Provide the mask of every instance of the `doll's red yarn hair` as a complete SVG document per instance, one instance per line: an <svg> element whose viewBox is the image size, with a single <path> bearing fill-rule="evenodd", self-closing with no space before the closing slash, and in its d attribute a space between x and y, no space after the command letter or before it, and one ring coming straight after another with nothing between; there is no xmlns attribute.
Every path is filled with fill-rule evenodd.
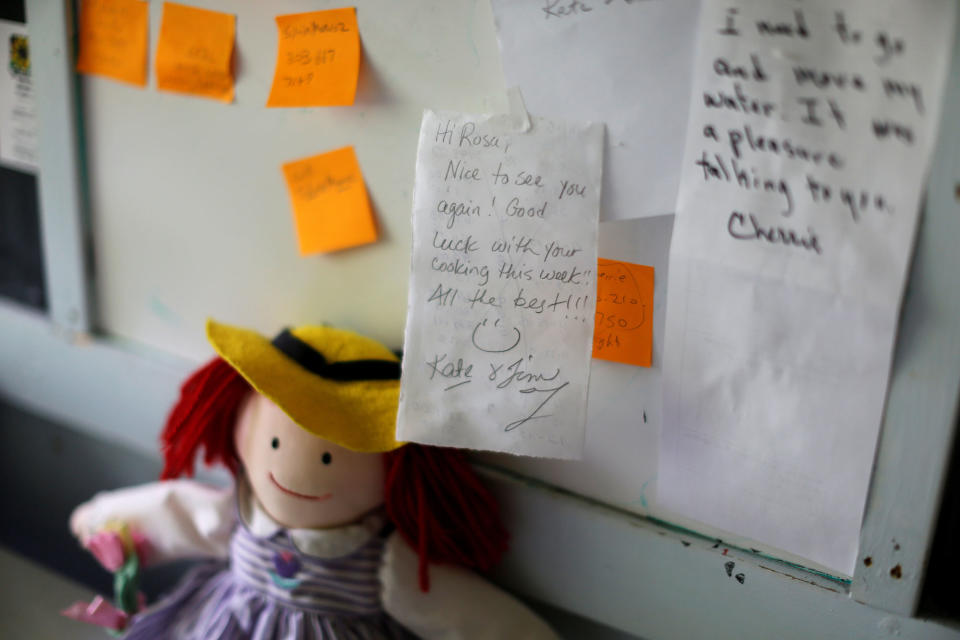
<svg viewBox="0 0 960 640"><path fill-rule="evenodd" d="M222 358L216 357L192 374L182 385L180 398L171 411L161 435L161 449L164 459L164 466L161 476L161 480L172 479L184 475L193 476L195 459L200 450L204 449L204 463L208 466L218 463L226 466L234 476L238 469L238 459L234 439L234 429L238 413L243 400L253 389L245 379Z"/></svg>
<svg viewBox="0 0 960 640"><path fill-rule="evenodd" d="M508 535L500 520L498 504L459 450L413 444L408 444L385 454L385 506L387 515L405 540L419 555L419 583L422 591L429 591L428 562L451 563L483 571L491 570L506 550Z"/></svg>
<svg viewBox="0 0 960 640"><path fill-rule="evenodd" d="M387 516L419 557L419 585L424 592L429 589L428 563L450 563L484 571L492 569L507 547L507 533L502 524L496 500L479 479L460 450L408 444L385 454L385 508ZM253 389L246 380L222 358L216 357L192 374L182 385L180 398L171 411L161 435L161 446L164 462L161 480L193 475L196 457L202 448L205 465L222 464L236 476L239 465L234 439L234 429L242 402Z"/></svg>

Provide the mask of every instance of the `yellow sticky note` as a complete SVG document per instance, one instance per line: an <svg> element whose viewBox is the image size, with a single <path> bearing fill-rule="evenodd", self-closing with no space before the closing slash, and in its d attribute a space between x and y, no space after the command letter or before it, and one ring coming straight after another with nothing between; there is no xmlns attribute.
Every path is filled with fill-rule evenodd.
<svg viewBox="0 0 960 640"><path fill-rule="evenodd" d="M233 59L235 32L235 17L229 14L166 2L164 6L155 62L158 89L210 98L230 103L234 97Z"/></svg>
<svg viewBox="0 0 960 640"><path fill-rule="evenodd" d="M279 33L277 61L273 83L267 103L268 107L343 106L354 104L360 63L360 43L355 8L346 8L280 16L276 17Z"/></svg>
<svg viewBox="0 0 960 640"><path fill-rule="evenodd" d="M82 0L79 11L77 72L101 75L142 87L147 84L147 72L149 3L139 0Z"/></svg>
<svg viewBox="0 0 960 640"><path fill-rule="evenodd" d="M283 169L291 199L301 255L337 250L374 242L377 238L377 231L360 168L353 147L343 148L284 164Z"/></svg>
<svg viewBox="0 0 960 640"><path fill-rule="evenodd" d="M597 301L595 319L593 357L600 359L647 367L651 367L654 281L654 267L599 258L598 262L597 283Z"/></svg>

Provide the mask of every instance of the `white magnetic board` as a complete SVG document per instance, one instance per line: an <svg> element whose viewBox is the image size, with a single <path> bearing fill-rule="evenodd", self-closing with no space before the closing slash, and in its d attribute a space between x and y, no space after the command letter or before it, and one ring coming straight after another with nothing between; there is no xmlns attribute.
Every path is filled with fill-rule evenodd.
<svg viewBox="0 0 960 640"><path fill-rule="evenodd" d="M211 356L202 328L206 317L255 328L268 336L287 325L326 322L365 333L396 349L401 346L405 318L410 247L410 218L415 152L422 109L426 107L476 112L503 110L507 103L489 0L440 0L398 3L387 0L363 0L356 3L362 43L361 75L354 107L270 109L264 107L274 71L277 38L274 15L339 7L342 3L301 0L191 0L190 5L233 13L237 16L236 102L232 105L156 91L152 65L149 88L139 89L97 77L82 76L82 109L94 255L96 318L103 332L199 362ZM653 265L656 269L653 368L647 369L593 360L585 459L577 463L482 455L489 462L631 512L652 515L734 541L735 537L661 513L655 506L656 454L660 414L660 371L665 283L672 216L600 224L600 257ZM381 235L378 243L337 253L303 258L297 252L290 204L280 169L282 163L347 145L355 146ZM163 5L155 0L150 6L151 66ZM152 441L161 425L137 425L144 441Z"/></svg>

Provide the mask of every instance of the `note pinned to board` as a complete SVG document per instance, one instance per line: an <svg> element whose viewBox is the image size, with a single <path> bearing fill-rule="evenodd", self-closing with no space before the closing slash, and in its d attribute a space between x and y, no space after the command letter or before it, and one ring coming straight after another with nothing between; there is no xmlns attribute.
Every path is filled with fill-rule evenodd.
<svg viewBox="0 0 960 640"><path fill-rule="evenodd" d="M593 358L646 367L651 366L653 322L654 267L600 258L598 262L597 281L597 303L595 316Z"/></svg>
<svg viewBox="0 0 960 640"><path fill-rule="evenodd" d="M354 104L360 64L360 41L355 7L276 16L279 37L276 69L267 107L345 106Z"/></svg>
<svg viewBox="0 0 960 640"><path fill-rule="evenodd" d="M79 8L77 72L99 75L142 87L147 85L147 70L149 15L149 3L141 0L83 0Z"/></svg>
<svg viewBox="0 0 960 640"><path fill-rule="evenodd" d="M582 452L596 290L598 220L602 171L603 125L561 123L533 117L526 132L509 116L481 116L427 110L423 118L418 149L413 208L413 250L397 435L399 440L557 458L578 458Z"/></svg>
<svg viewBox="0 0 960 640"><path fill-rule="evenodd" d="M543 116L574 121L604 121L607 128L601 220L609 221L674 213L691 88L689 78L695 47L695 28L701 0L646 0L639 2L600 0L492 0L506 85L521 88L528 109Z"/></svg>
<svg viewBox="0 0 960 640"><path fill-rule="evenodd" d="M228 103L234 100L233 62L235 41L235 15L165 2L155 61L158 89L162 90L208 98Z"/></svg>
<svg viewBox="0 0 960 640"><path fill-rule="evenodd" d="M340 149L284 164L282 168L291 198L301 256L334 251L374 242L377 238L377 227L372 213L361 170L353 146Z"/></svg>
<svg viewBox="0 0 960 640"><path fill-rule="evenodd" d="M26 24L0 19L0 75L0 164L7 165L22 171L36 174L38 167L38 137L39 126L37 110L37 91L33 76L30 55L30 44Z"/></svg>
<svg viewBox="0 0 960 640"><path fill-rule="evenodd" d="M706 0L701 13L699 54L693 69L694 101L689 124L670 258L663 374L664 409L659 459L658 500L661 507L799 555L832 572L852 576L888 379L901 300L941 106L957 6L955 0L929 0L907 4L894 0L813 0L787 5L757 0Z"/></svg>

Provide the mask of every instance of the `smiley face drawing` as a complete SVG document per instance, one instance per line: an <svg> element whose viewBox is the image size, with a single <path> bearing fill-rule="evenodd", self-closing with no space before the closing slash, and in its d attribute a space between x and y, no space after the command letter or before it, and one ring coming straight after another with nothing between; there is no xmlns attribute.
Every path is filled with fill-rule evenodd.
<svg viewBox="0 0 960 640"><path fill-rule="evenodd" d="M515 348L521 342L521 331L514 326L508 330L501 326L501 320L497 319L491 325L486 317L476 325L471 335L471 342L475 348L486 353L506 353Z"/></svg>

